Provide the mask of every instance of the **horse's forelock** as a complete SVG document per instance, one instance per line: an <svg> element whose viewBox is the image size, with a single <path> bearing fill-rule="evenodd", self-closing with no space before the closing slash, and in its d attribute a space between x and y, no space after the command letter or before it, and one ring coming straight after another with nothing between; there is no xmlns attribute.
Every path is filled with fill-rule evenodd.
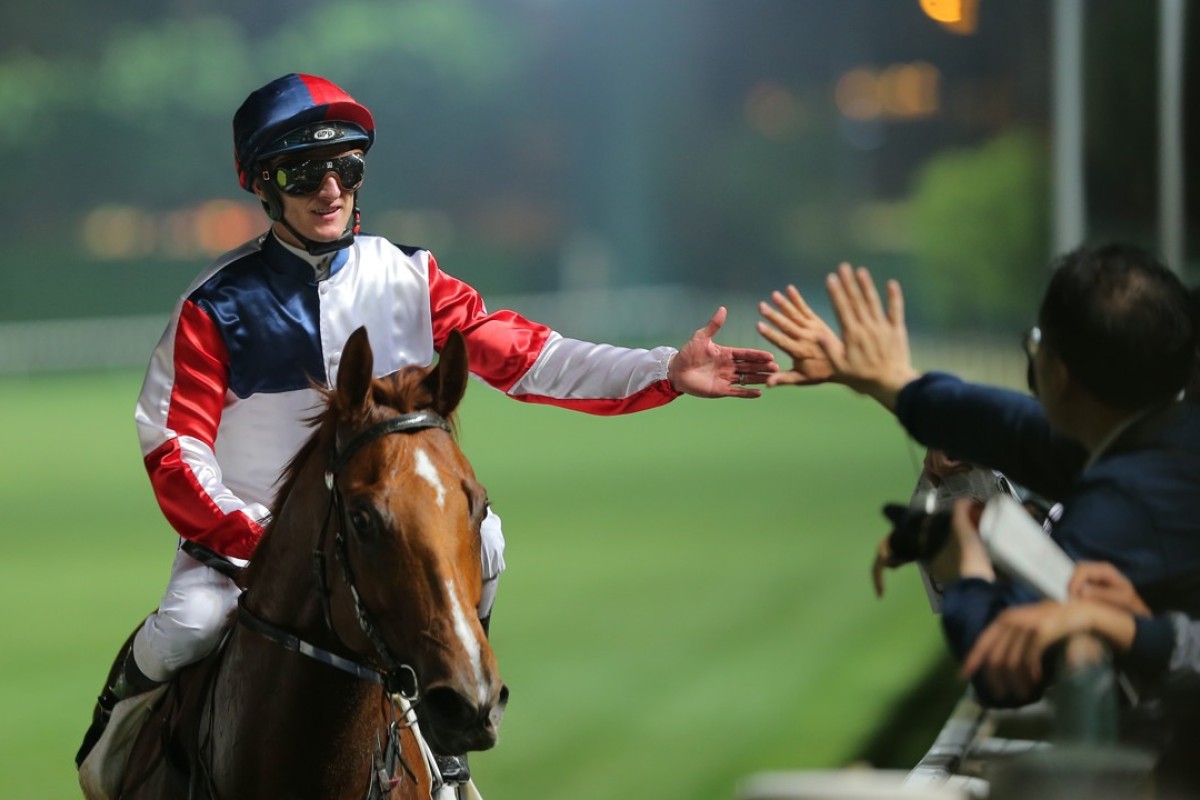
<svg viewBox="0 0 1200 800"><path fill-rule="evenodd" d="M430 370L426 368L411 366L373 382L372 400L377 407L385 407L401 413L406 413L433 407L435 399L423 380ZM451 413L447 419L452 428L456 428L455 414Z"/></svg>
<svg viewBox="0 0 1200 800"><path fill-rule="evenodd" d="M315 430L283 469L277 483L277 490L272 512L275 517L284 498L290 493L302 470L314 452L332 450L334 432L339 424L348 423L355 426L363 424L382 409L390 409L396 412L405 413L431 407L434 399L422 380L430 370L415 366L409 366L387 376L373 380L367 407L345 408L343 399L335 389L313 385L321 398L318 410L303 421ZM452 413L446 421L456 430L456 415Z"/></svg>

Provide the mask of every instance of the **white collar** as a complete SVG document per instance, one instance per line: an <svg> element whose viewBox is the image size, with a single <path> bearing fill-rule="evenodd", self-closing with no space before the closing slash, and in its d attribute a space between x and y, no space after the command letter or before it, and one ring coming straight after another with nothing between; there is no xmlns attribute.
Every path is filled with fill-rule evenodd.
<svg viewBox="0 0 1200 800"><path fill-rule="evenodd" d="M277 241L288 251L306 262L313 268L315 277L318 281L328 279L330 272L330 266L337 251L333 253L322 255L314 255L303 249L294 246L286 242L276 234Z"/></svg>

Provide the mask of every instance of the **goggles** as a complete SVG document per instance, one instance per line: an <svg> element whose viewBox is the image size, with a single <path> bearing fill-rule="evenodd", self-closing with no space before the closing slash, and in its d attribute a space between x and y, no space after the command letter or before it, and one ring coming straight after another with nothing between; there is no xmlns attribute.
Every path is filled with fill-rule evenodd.
<svg viewBox="0 0 1200 800"><path fill-rule="evenodd" d="M303 196L311 194L319 190L326 176L331 173L335 175L343 191L356 191L362 185L365 168L365 158L360 154L353 153L331 158L321 158L283 164L263 171L263 178L272 181L282 192L294 196Z"/></svg>

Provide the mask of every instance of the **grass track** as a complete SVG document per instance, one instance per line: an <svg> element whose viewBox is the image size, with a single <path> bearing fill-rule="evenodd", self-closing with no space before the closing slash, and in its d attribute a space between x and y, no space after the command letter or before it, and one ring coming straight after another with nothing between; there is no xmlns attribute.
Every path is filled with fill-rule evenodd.
<svg viewBox="0 0 1200 800"><path fill-rule="evenodd" d="M894 421L872 404L835 387L775 391L755 402L681 400L663 409L623 418L603 419L514 402L473 383L461 415L461 441L505 522L508 565L495 616L493 640L513 695L499 748L471 757L478 782L488 800L537 798L608 799L617 795L712 800L731 797L738 777L757 770L840 766L852 758L880 720L941 652L936 628L913 572L894 574L884 603L872 597L867 571L875 543L885 532L878 509L886 499L906 499L914 481L914 454ZM71 759L114 649L161 593L174 544L154 504L140 461L131 414L140 375L119 373L1 380L0 489L6 520L0 571L0 798L78 798Z"/></svg>

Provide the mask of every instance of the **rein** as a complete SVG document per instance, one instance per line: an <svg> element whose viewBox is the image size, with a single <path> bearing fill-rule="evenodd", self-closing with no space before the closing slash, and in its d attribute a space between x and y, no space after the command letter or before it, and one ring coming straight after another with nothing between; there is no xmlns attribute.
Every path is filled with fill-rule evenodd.
<svg viewBox="0 0 1200 800"><path fill-rule="evenodd" d="M248 610L239 596L238 613L238 621L246 627L287 650L295 652L364 680L381 685L385 685L385 673L318 647L288 632L261 619Z"/></svg>

